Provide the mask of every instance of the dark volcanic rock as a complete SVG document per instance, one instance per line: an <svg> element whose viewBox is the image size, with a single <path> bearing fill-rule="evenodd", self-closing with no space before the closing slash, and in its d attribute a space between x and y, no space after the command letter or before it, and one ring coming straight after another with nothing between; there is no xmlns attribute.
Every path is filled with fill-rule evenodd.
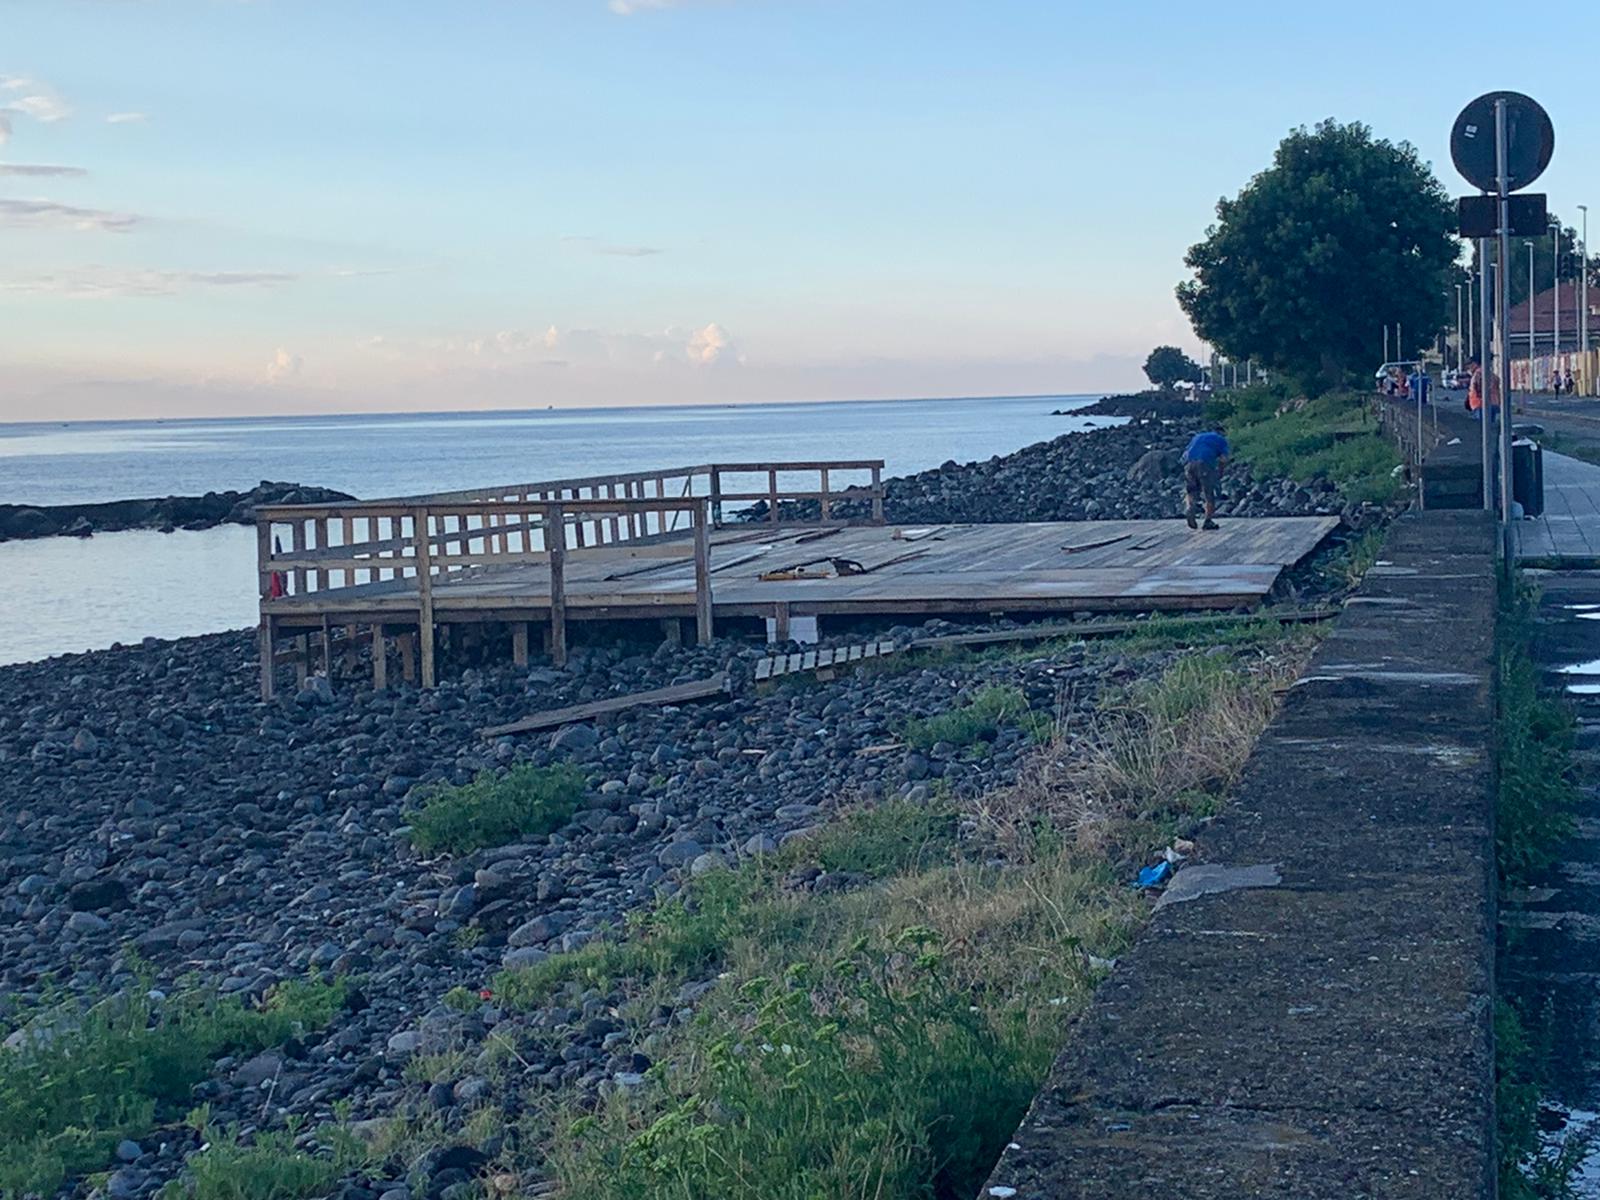
<svg viewBox="0 0 1600 1200"><path fill-rule="evenodd" d="M0 505L0 541L60 535L87 537L95 533L149 528L169 533L176 528L194 530L210 528L223 523L251 524L256 505L292 503L327 503L353 499L349 495L334 490L291 483L263 481L248 492L209 492L202 496L179 496L63 506Z"/></svg>

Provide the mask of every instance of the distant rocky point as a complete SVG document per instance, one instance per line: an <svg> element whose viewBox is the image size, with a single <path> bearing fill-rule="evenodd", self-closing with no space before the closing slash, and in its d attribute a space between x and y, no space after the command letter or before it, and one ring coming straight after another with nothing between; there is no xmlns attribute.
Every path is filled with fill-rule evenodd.
<svg viewBox="0 0 1600 1200"><path fill-rule="evenodd" d="M295 483L263 481L248 492L228 491L207 493L202 496L182 496L54 506L0 505L0 542L54 536L88 537L95 533L142 529L163 531L208 529L223 524L252 524L256 506L271 504L328 503L355 499L343 492Z"/></svg>
<svg viewBox="0 0 1600 1200"><path fill-rule="evenodd" d="M1197 417L1202 413L1203 405L1184 392L1163 392L1156 389L1138 393L1108 396L1085 407L1054 410L1051 415L1062 416L1098 416L1153 417L1164 419L1182 419L1186 417Z"/></svg>

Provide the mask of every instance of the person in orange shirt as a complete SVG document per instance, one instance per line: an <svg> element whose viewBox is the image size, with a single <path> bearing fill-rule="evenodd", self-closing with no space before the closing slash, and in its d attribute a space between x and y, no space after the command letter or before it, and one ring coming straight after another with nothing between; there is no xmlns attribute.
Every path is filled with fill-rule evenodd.
<svg viewBox="0 0 1600 1200"><path fill-rule="evenodd" d="M1470 360L1471 374L1466 407L1476 415L1481 415L1485 390L1485 374L1480 363L1477 359ZM1487 383L1487 389L1491 411L1491 418L1497 416L1500 403L1500 392L1498 380L1489 375Z"/></svg>

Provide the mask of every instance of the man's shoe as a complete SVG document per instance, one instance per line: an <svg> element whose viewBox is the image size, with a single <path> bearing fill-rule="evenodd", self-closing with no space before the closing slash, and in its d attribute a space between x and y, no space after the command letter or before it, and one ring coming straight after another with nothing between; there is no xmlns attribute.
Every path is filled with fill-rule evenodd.
<svg viewBox="0 0 1600 1200"><path fill-rule="evenodd" d="M1208 519L1200 526L1204 530L1216 530L1220 528L1214 520Z"/></svg>
<svg viewBox="0 0 1600 1200"><path fill-rule="evenodd" d="M1194 514L1191 512L1186 512L1184 518L1189 529L1194 531L1198 526Z"/></svg>

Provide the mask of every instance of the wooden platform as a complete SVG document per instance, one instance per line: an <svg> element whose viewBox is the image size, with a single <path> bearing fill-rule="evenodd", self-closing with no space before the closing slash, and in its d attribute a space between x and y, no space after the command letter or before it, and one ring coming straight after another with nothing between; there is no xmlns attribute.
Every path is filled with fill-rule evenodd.
<svg viewBox="0 0 1600 1200"><path fill-rule="evenodd" d="M298 674L311 670L310 633L320 642L323 671L331 674L335 640L352 660L363 627L370 638L374 687L385 687L390 645L399 651L404 676L434 684L437 633L455 627L469 640L485 625L509 626L514 661L527 662L532 627L541 626L552 661L564 664L571 621L660 619L669 638L681 637L680 620L692 618L698 640L709 641L720 618L766 619L776 640L787 640L795 616L989 614L1087 610L1216 609L1255 604L1268 594L1282 569L1306 556L1338 524L1335 517L1240 519L1211 532L1189 530L1181 520L894 527L886 523L881 460L712 464L327 505L264 506L256 510L262 695L272 696L281 638L291 639ZM744 504L757 521L724 517L725 504Z"/></svg>
<svg viewBox="0 0 1600 1200"><path fill-rule="evenodd" d="M906 614L1129 609L1205 609L1256 603L1268 593L1283 568L1304 558L1338 523L1335 517L1237 519L1212 532L1190 531L1182 521L1115 521L924 527L726 527L710 532L711 602L715 617L773 617L783 605L790 614ZM622 542L567 555L563 568L567 620L695 616L695 568L691 557L670 554L673 536L645 544ZM431 580L435 621L548 620L551 570L546 561L475 569ZM413 618L420 604L414 575L264 601L262 608L285 628Z"/></svg>

